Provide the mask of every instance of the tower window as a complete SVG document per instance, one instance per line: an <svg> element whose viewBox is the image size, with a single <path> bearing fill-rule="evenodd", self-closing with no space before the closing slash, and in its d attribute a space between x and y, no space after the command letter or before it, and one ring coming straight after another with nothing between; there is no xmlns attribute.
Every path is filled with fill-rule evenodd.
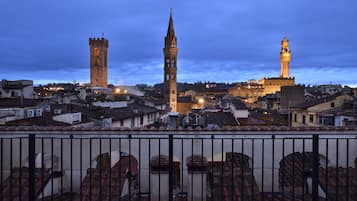
<svg viewBox="0 0 357 201"><path fill-rule="evenodd" d="M94 53L95 65L100 65L100 53L98 48L94 48Z"/></svg>
<svg viewBox="0 0 357 201"><path fill-rule="evenodd" d="M170 75L168 74L166 74L166 79L167 81L170 80Z"/></svg>
<svg viewBox="0 0 357 201"><path fill-rule="evenodd" d="M175 90L172 90L172 94L175 94Z"/></svg>

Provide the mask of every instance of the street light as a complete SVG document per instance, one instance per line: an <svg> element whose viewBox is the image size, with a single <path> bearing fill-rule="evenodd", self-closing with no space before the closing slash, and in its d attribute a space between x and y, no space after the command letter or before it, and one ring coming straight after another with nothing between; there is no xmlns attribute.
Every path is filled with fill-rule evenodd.
<svg viewBox="0 0 357 201"><path fill-rule="evenodd" d="M199 98L198 103L200 104L204 104L205 100L203 98Z"/></svg>
<svg viewBox="0 0 357 201"><path fill-rule="evenodd" d="M115 94L116 92L117 94L121 92L121 89L120 88L116 88L115 90Z"/></svg>

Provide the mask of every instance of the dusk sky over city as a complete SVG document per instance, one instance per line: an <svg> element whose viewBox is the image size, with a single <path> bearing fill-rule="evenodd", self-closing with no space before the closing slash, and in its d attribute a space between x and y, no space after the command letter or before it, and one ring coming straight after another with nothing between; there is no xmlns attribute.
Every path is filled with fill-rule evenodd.
<svg viewBox="0 0 357 201"><path fill-rule="evenodd" d="M177 76L179 82L211 81L222 82L236 82L272 76L279 76L280 71L279 54L281 42L285 32L290 41L290 48L292 53L291 68L291 75L296 77L296 83L309 84L320 84L337 83L357 86L357 29L356 25L357 13L357 2L352 0L327 1L321 0L294 0L290 1L276 0L197 0L191 1L153 0L68 0L56 1L34 0L28 1L6 0L0 2L1 31L0 36L0 59L1 79L31 79L37 84L52 82L89 82L89 51L88 38L105 36L109 41L108 57L109 83L129 85L139 83L153 84L163 82L163 57L164 37L167 31L170 9L172 7L179 50L178 57L178 71Z"/></svg>

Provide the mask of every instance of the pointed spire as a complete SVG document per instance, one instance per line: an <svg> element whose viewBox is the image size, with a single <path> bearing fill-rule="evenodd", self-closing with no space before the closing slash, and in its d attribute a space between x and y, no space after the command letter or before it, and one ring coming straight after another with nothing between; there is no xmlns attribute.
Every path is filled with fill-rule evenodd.
<svg viewBox="0 0 357 201"><path fill-rule="evenodd" d="M165 47L176 47L176 37L174 29L174 24L172 14L172 8L170 11L170 16L168 28L166 37L165 38Z"/></svg>
<svg viewBox="0 0 357 201"><path fill-rule="evenodd" d="M172 7L170 10L170 16L168 29L167 33L167 37L170 38L174 37L175 35L174 29L174 25L172 15Z"/></svg>

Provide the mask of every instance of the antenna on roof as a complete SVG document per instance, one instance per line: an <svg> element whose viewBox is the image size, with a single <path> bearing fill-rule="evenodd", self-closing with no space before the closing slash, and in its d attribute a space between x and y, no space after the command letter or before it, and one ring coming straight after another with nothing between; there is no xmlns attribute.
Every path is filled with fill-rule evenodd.
<svg viewBox="0 0 357 201"><path fill-rule="evenodd" d="M104 32L102 32L102 38L104 38Z"/></svg>

